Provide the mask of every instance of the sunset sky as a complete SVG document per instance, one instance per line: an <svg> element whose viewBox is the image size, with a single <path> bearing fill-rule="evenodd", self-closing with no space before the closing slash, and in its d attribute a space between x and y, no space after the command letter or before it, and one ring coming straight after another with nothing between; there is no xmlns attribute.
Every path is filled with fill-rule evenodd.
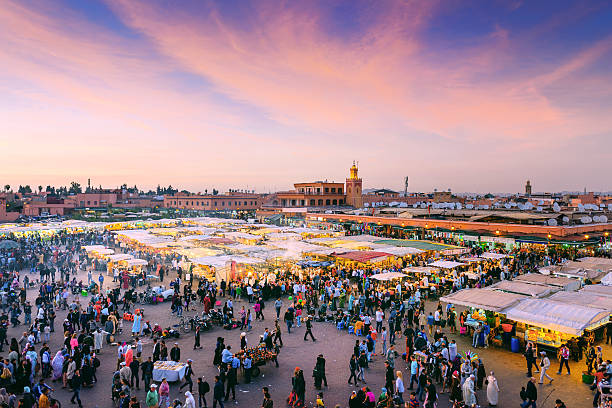
<svg viewBox="0 0 612 408"><path fill-rule="evenodd" d="M495 1L373 0L369 1L167 0L0 0L0 184L65 185L73 180L111 187L126 183L144 188L170 184L191 190L245 188L263 191L289 189L294 182L324 179L343 181L353 160L358 160L365 187L402 188L403 176L410 176L410 191L443 190L485 192L520 192L529 177L536 191L581 190L612 190L612 3L608 1Z"/></svg>

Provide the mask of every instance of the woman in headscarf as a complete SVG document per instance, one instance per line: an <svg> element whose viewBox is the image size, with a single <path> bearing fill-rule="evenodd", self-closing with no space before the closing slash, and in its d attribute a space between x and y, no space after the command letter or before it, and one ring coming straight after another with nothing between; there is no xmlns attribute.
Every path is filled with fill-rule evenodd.
<svg viewBox="0 0 612 408"><path fill-rule="evenodd" d="M471 376L467 377L462 386L463 397L465 405L469 407L477 403L476 401L476 397L474 389L474 379L475 379L474 375L469 375Z"/></svg>
<svg viewBox="0 0 612 408"><path fill-rule="evenodd" d="M185 400L185 404L183 408L197 408L196 405L195 400L191 392L188 391L184 393L186 398Z"/></svg>
<svg viewBox="0 0 612 408"><path fill-rule="evenodd" d="M62 369L64 361L64 357L63 352L62 350L59 350L54 357L52 361L53 375L52 380L55 381L61 378L62 376Z"/></svg>
<svg viewBox="0 0 612 408"><path fill-rule="evenodd" d="M492 370L487 378L487 399L489 403L489 406L494 407L498 404L499 391L498 383L493 371Z"/></svg>
<svg viewBox="0 0 612 408"><path fill-rule="evenodd" d="M0 388L0 407L8 406L9 404L9 396L6 390L6 388Z"/></svg>

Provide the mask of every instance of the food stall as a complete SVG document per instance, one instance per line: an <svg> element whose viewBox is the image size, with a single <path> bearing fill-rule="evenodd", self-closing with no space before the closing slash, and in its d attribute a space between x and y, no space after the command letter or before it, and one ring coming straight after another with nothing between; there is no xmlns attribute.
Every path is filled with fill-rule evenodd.
<svg viewBox="0 0 612 408"><path fill-rule="evenodd" d="M512 325L502 324L506 317L505 310L528 298L526 296L514 293L509 293L493 289L485 288L470 288L461 290L441 298L441 301L455 306L457 305L466 307L468 311L468 316L465 322L465 326L473 328L485 323L488 325L493 333L492 337L500 343L509 344L513 329ZM518 350L518 341L512 346Z"/></svg>
<svg viewBox="0 0 612 408"><path fill-rule="evenodd" d="M581 336L586 331L593 331L607 323L610 316L610 310L588 306L568 303L550 299L527 299L505 310L506 317L510 320L517 322L517 335L522 334L525 341L529 341L555 349L566 343L570 339Z"/></svg>
<svg viewBox="0 0 612 408"><path fill-rule="evenodd" d="M243 362L247 354L251 357L252 361L251 374L252 377L257 377L260 373L259 367L265 365L268 361L275 361L278 367L278 360L277 362L278 355L277 353L270 351L266 348L265 344L261 344L256 347L248 348L245 350L241 350L235 353L235 356L239 358ZM243 365L241 362L241 368Z"/></svg>

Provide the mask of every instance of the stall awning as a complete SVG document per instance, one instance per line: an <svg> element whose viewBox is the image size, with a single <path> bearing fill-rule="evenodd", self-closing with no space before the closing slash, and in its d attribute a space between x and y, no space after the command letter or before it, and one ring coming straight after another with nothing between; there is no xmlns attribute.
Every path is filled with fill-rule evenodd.
<svg viewBox="0 0 612 408"><path fill-rule="evenodd" d="M480 255L481 258L489 259L493 259L495 260L499 259L508 258L509 256L504 254L486 252Z"/></svg>
<svg viewBox="0 0 612 408"><path fill-rule="evenodd" d="M441 298L442 302L468 307L472 307L496 312L500 312L514 305L520 301L527 298L527 296L488 289L472 288L470 289L464 289Z"/></svg>
<svg viewBox="0 0 612 408"><path fill-rule="evenodd" d="M407 267L403 269L404 272L409 273L423 273L429 275L433 273L437 273L439 270L438 268L430 267Z"/></svg>
<svg viewBox="0 0 612 408"><path fill-rule="evenodd" d="M607 310L612 314L612 296L603 295L595 293L579 291L581 292L558 292L549 297L548 299L564 303L592 307Z"/></svg>
<svg viewBox="0 0 612 408"><path fill-rule="evenodd" d="M524 282L518 281L512 281L504 280L490 286L490 288L500 290L506 292L519 294L534 297L542 297L547 295L553 291L559 290L561 288L543 285Z"/></svg>
<svg viewBox="0 0 612 408"><path fill-rule="evenodd" d="M609 311L598 308L564 303L546 299L527 299L514 306L506 310L505 313L508 319L538 327L572 335L579 336L587 329L595 329L608 321L610 315Z"/></svg>
<svg viewBox="0 0 612 408"><path fill-rule="evenodd" d="M389 273L384 273L372 275L371 278L376 280L383 281L387 281L396 279L407 278L408 276L402 273L394 272L387 272Z"/></svg>
<svg viewBox="0 0 612 408"><path fill-rule="evenodd" d="M468 264L459 262L443 260L438 260L427 265L429 266L446 269L453 269L460 266L464 266Z"/></svg>
<svg viewBox="0 0 612 408"><path fill-rule="evenodd" d="M600 295L608 296L612 297L612 286L600 285L586 285L578 292L583 293L592 293Z"/></svg>
<svg viewBox="0 0 612 408"><path fill-rule="evenodd" d="M529 273L531 274L520 275L515 278L514 281L521 281L531 283L544 284L546 285L559 287L566 291L571 291L580 289L581 283L579 280L565 277L561 277L545 275L534 273Z"/></svg>
<svg viewBox="0 0 612 408"><path fill-rule="evenodd" d="M353 251L344 253L340 254L337 254L336 257L350 260L363 263L370 262L378 262L383 261L393 255L388 253L383 252L371 251Z"/></svg>

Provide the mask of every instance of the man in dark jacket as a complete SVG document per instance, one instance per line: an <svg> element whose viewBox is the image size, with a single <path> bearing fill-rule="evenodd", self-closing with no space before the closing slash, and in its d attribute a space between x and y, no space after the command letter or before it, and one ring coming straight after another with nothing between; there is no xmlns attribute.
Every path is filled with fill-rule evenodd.
<svg viewBox="0 0 612 408"><path fill-rule="evenodd" d="M386 387L388 393L393 394L394 392L394 374L393 369L390 365L388 361L385 361L385 389Z"/></svg>
<svg viewBox="0 0 612 408"><path fill-rule="evenodd" d="M140 363L138 358L134 358L130 364L129 367L131 371L131 372L130 386L132 387L136 386L136 389L140 389L139 384L139 373Z"/></svg>
<svg viewBox="0 0 612 408"><path fill-rule="evenodd" d="M224 396L224 388L223 383L220 378L220 376L215 376L215 382L213 390L213 408L216 408L217 402L219 403L220 407L220 408L224 408L223 400Z"/></svg>
<svg viewBox="0 0 612 408"><path fill-rule="evenodd" d="M153 363L150 356L146 359L148 360L141 364L141 366L142 376L144 384L144 388L148 390L151 383L153 370Z"/></svg>
<svg viewBox="0 0 612 408"><path fill-rule="evenodd" d="M348 382L349 386L351 383L351 379L355 379L355 386L357 386L357 377L356 373L358 368L358 364L356 355L354 353L351 358L349 363L350 375Z"/></svg>
<svg viewBox="0 0 612 408"><path fill-rule="evenodd" d="M178 343L175 343L170 352L170 359L173 361L178 362L180 361L180 357L181 351L178 345Z"/></svg>
<svg viewBox="0 0 612 408"><path fill-rule="evenodd" d="M533 408L536 408L537 392L536 381L534 377L531 377L528 383L527 383L525 395L526 399L521 405L522 408L526 408L530 406Z"/></svg>

